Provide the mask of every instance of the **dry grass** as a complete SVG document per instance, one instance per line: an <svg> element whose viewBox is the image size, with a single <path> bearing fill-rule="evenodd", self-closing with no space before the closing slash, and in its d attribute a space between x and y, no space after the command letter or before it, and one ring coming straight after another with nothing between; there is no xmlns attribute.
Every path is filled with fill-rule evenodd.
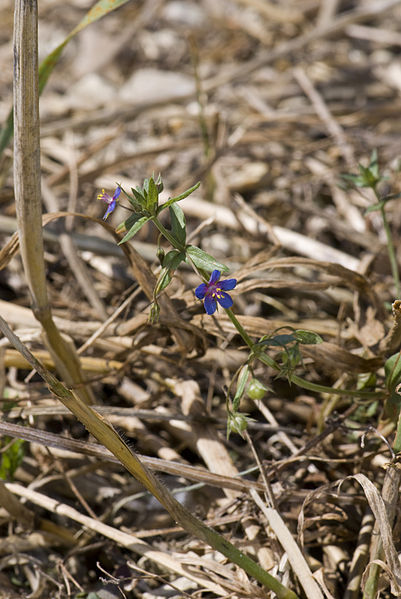
<svg viewBox="0 0 401 599"><path fill-rule="evenodd" d="M400 193L400 1L234 0L188 2L145 0L128 4L79 34L66 49L41 98L42 191L44 215L48 291L57 327L74 342L99 412L129 440L181 502L302 596L295 547L285 541L288 529L301 547L310 569L334 599L359 598L375 520L379 525L384 544L384 597L397 596L399 521L390 530L383 502L383 485L395 423L381 414L382 403L303 391L260 364L254 374L270 388L262 402L243 401L242 410L251 414L248 442L234 435L225 441L225 390L248 354L223 310L209 318L192 292L199 282L188 268L177 272L159 323L148 323L149 298L157 271L157 233L145 226L130 247L117 247L112 229L127 216L119 207L106 224L99 221L104 206L94 198L101 188L138 186L149 174L161 172L168 198L201 180L201 188L182 203L194 243L228 265L240 284L232 294L240 323L256 339L286 325L321 334L325 344L305 347L298 373L312 383L353 390L363 373L377 373L376 389L384 389L384 360L400 348L396 326L387 307L396 297L379 213L363 214L375 200L368 192L345 191L338 185L341 173L356 170L357 161L366 163L375 147L391 193ZM4 339L0 341L3 455L7 455L10 437L25 438L24 457L11 482L0 487L0 597L67 597L108 587L112 596L141 597L272 597L221 556L177 527L167 513L92 439ZM54 367L32 312L19 254L12 177L12 151L8 149L0 162L1 192L0 312L32 352L49 368ZM60 4L45 0L40 5L40 49L42 58L65 38L90 6L78 1ZM12 8L0 3L0 119L4 120L12 102ZM388 215L398 253L401 212L398 201L388 203ZM274 517L256 499L266 490L277 511ZM245 483L237 474L252 468Z"/></svg>

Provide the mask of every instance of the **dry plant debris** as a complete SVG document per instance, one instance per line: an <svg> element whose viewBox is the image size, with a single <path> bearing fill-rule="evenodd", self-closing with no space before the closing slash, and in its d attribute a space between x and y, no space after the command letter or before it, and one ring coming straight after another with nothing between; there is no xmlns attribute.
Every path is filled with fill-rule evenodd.
<svg viewBox="0 0 401 599"><path fill-rule="evenodd" d="M381 194L400 193L401 1L389 0L219 0L142 0L128 3L78 34L66 48L41 97L41 168L48 292L58 330L75 344L98 411L129 441L181 502L301 596L345 598L362 598L375 524L383 545L379 597L400 596L398 476L386 480L396 424L391 406L384 412L386 359L400 350L400 311L394 280L388 259L385 233L379 211L365 212L376 201L371 190L343 188L340 175L368 163L374 149L387 180L381 183ZM1 423L0 502L0 597L96 597L195 597L257 598L274 596L222 556L183 531L54 398L26 361L2 338L0 344ZM239 285L230 292L239 322L253 339L292 328L314 331L325 340L321 345L304 345L297 373L311 384L347 390L369 383L383 393L376 398L319 393L291 384L264 365L255 363L253 375L267 387L265 398L244 398L240 409L251 416L246 436L226 435L226 391L249 354L223 309L208 317L194 292L200 281L188 267L178 270L164 297L160 321L149 323L149 308L158 271L158 234L146 225L131 242L119 247L115 228L126 216L120 205L102 224L103 204L95 199L103 188L112 195L117 183L128 189L161 172L167 199L200 181L201 187L181 203L191 241L228 266ZM33 313L19 254L10 145L0 160L0 314L46 368L55 368ZM43 0L39 8L39 47L41 59L62 42L91 6L86 2L57 3ZM12 6L0 3L0 122L4 123L12 102ZM400 205L396 198L385 206L399 258ZM272 505L259 504L265 491Z"/></svg>

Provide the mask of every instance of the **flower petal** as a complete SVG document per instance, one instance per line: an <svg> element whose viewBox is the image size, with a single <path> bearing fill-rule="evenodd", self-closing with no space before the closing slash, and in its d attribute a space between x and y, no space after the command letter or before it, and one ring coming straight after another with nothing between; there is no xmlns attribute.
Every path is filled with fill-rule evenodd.
<svg viewBox="0 0 401 599"><path fill-rule="evenodd" d="M115 191L113 195L113 200L117 200L117 199L119 196L121 192L121 188L118 186Z"/></svg>
<svg viewBox="0 0 401 599"><path fill-rule="evenodd" d="M218 287L223 290L230 290L234 289L237 283L237 280L235 279L230 279L226 280L220 281Z"/></svg>
<svg viewBox="0 0 401 599"><path fill-rule="evenodd" d="M197 298L202 300L204 298L208 288L207 284L203 283L202 282L195 290L195 294Z"/></svg>
<svg viewBox="0 0 401 599"><path fill-rule="evenodd" d="M205 310L208 315L213 315L216 310L217 305L215 299L210 295L206 295L204 302L204 306Z"/></svg>
<svg viewBox="0 0 401 599"><path fill-rule="evenodd" d="M103 217L103 220L107 220L108 216L113 212L116 206L116 201L114 200L112 200L109 205Z"/></svg>
<svg viewBox="0 0 401 599"><path fill-rule="evenodd" d="M221 272L217 270L214 270L211 274L209 282L209 285L214 284L218 281L221 275Z"/></svg>
<svg viewBox="0 0 401 599"><path fill-rule="evenodd" d="M233 303L233 301L230 295L224 292L221 292L216 296L219 303L223 308L227 309L232 307ZM206 298L205 300L205 305L206 303Z"/></svg>

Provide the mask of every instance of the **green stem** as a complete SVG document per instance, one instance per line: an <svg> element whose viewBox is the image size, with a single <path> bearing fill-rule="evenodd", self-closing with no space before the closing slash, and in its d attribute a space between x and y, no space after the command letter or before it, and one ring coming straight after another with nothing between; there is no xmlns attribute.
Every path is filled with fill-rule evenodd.
<svg viewBox="0 0 401 599"><path fill-rule="evenodd" d="M393 449L394 453L397 454L401 452L401 411L399 411L397 426L396 434L392 449Z"/></svg>
<svg viewBox="0 0 401 599"><path fill-rule="evenodd" d="M252 349L254 348L254 343L250 337L240 323L232 311L231 308L229 308L225 310L228 316L234 325L240 335L246 344Z"/></svg>
<svg viewBox="0 0 401 599"><path fill-rule="evenodd" d="M390 263L395 286L396 288L397 297L400 298L401 294L400 282L399 273L395 250L391 230L387 218L385 211L385 205L382 205L381 203L381 199L378 193L375 188L373 190L377 199L381 206L380 210L387 241L387 246L389 258Z"/></svg>
<svg viewBox="0 0 401 599"><path fill-rule="evenodd" d="M352 390L337 389L313 383L306 380L294 374L289 374L289 380L300 387L315 392L333 394L346 396L370 398L374 399L383 396L382 392L375 392ZM231 309L225 309L227 314L245 343L253 350L256 358L266 365L272 368L278 372L280 372L280 367L275 360L262 351L254 351L256 346L234 314Z"/></svg>

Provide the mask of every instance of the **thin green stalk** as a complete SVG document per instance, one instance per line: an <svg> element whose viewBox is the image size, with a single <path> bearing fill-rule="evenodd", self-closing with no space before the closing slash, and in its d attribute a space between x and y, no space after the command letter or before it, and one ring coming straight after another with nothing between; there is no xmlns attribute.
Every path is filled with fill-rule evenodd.
<svg viewBox="0 0 401 599"><path fill-rule="evenodd" d="M401 291L399 273L395 250L391 230L387 218L385 210L385 204L382 203L379 195L375 187L373 190L380 206L380 211L386 236L387 242L387 246L388 254L397 295L399 299L401 296Z"/></svg>
<svg viewBox="0 0 401 599"><path fill-rule="evenodd" d="M399 410L398 420L397 425L396 434L392 449L393 449L394 453L397 454L401 452L401 410Z"/></svg>
<svg viewBox="0 0 401 599"><path fill-rule="evenodd" d="M240 323L232 311L231 308L225 310L230 319L246 344L252 349L254 348L254 343L250 337Z"/></svg>
<svg viewBox="0 0 401 599"><path fill-rule="evenodd" d="M294 374L289 374L289 381L305 389L321 393L326 393L347 396L371 398L377 398L383 395L381 392L375 392L338 389L317 384L308 381ZM231 309L226 309L225 311L241 336L245 343L253 350L256 344L252 340L246 332L243 327L234 314ZM265 353L264 352L256 351L254 356L263 363L280 373L280 368L276 361Z"/></svg>

